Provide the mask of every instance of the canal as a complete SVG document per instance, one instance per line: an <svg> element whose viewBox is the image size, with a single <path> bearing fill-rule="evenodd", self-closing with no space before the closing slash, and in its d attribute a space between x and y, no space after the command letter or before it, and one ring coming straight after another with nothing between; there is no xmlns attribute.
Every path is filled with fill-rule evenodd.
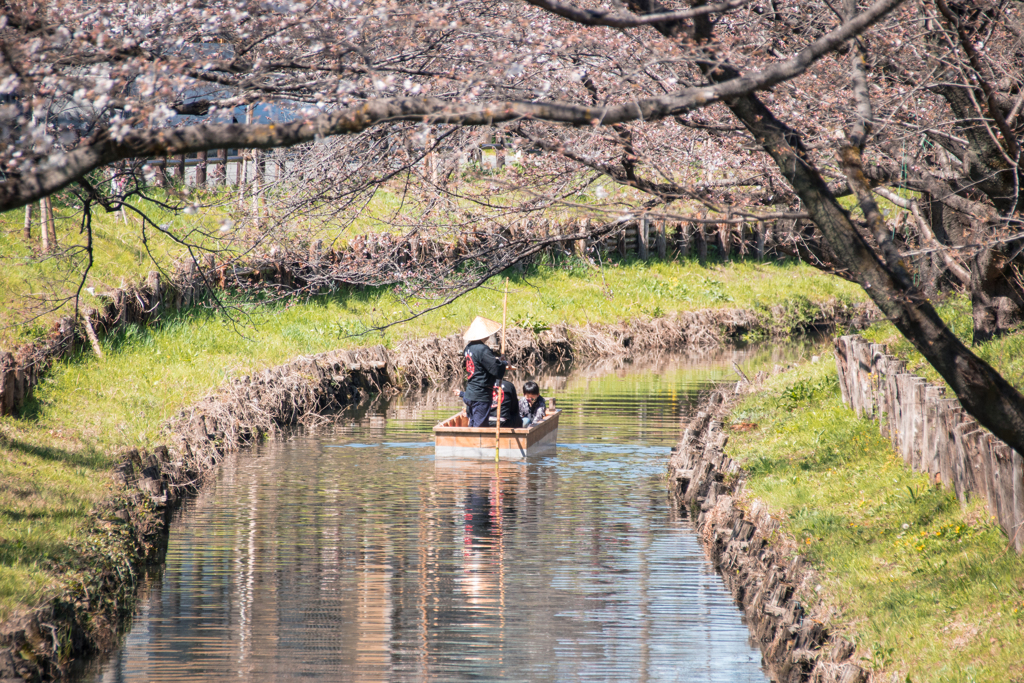
<svg viewBox="0 0 1024 683"><path fill-rule="evenodd" d="M78 680L107 682L356 680L361 681L671 681L741 683L765 682L758 651L731 598L709 564L690 523L668 504L664 476L669 450L680 438L680 421L714 382L735 377L731 363L756 352L729 350L710 358L667 357L650 364L608 363L538 376L544 395L555 397L562 414L556 453L524 463L458 463L433 460L431 425L458 409L458 398L440 390L367 403L316 429L300 431L224 461L200 493L175 512L165 564L144 577L134 618L118 650L82 671Z"/></svg>

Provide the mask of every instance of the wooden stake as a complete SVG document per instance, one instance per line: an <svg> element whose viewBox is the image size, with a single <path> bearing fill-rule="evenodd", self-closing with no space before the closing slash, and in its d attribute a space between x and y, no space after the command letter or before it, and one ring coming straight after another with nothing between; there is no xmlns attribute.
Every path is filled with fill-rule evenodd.
<svg viewBox="0 0 1024 683"><path fill-rule="evenodd" d="M47 206L48 198L45 197L39 200L40 216L40 224L41 248L44 253L48 253L50 250L49 233L49 227L47 213Z"/></svg>
<svg viewBox="0 0 1024 683"><path fill-rule="evenodd" d="M94 351L99 358L103 358L103 353L93 326L90 319L91 311L87 310L84 314L84 324L87 336Z"/></svg>
<svg viewBox="0 0 1024 683"><path fill-rule="evenodd" d="M496 439L495 462L499 462L500 446L500 428L501 410L503 398L503 390L500 379L498 385L498 403L496 423ZM501 331L501 343L500 356L505 356L506 346L505 331L507 316L507 308L508 278L506 278L504 290L503 315Z"/></svg>

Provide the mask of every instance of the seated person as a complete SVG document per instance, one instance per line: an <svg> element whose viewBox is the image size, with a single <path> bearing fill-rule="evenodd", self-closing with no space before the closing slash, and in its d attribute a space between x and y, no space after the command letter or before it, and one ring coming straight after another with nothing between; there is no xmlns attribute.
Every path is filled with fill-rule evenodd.
<svg viewBox="0 0 1024 683"><path fill-rule="evenodd" d="M501 404L501 428L521 428L523 423L520 417L518 396L514 385L506 380L501 380L495 387L493 393L493 399L488 422L493 426L497 415L497 401L500 387L502 395Z"/></svg>
<svg viewBox="0 0 1024 683"><path fill-rule="evenodd" d="M524 396L519 402L519 414L523 421L524 426L537 423L541 421L545 418L547 408L545 399L540 394L539 387L536 382L528 381L523 384L523 392Z"/></svg>

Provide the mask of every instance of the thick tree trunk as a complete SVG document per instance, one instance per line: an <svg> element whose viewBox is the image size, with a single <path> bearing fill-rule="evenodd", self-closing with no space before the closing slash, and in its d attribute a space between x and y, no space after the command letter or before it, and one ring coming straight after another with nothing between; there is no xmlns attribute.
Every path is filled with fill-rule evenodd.
<svg viewBox="0 0 1024 683"><path fill-rule="evenodd" d="M1001 213L1012 212L1020 201L1017 172L1006 159L1006 152L998 146L993 138L992 125L983 119L986 113L976 108L969 93L962 86L942 85L935 88L953 110L959 131L969 141L964 161L965 168L975 187L985 193Z"/></svg>
<svg viewBox="0 0 1024 683"><path fill-rule="evenodd" d="M971 264L971 293L973 324L973 343L977 344L1002 335L1021 320L1024 297L1006 256L993 249L985 249L976 254Z"/></svg>

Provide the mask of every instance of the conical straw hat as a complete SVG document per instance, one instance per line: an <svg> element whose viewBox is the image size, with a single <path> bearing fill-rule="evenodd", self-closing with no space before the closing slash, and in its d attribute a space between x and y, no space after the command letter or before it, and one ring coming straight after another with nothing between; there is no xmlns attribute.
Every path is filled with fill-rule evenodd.
<svg viewBox="0 0 1024 683"><path fill-rule="evenodd" d="M501 325L494 321L479 316L478 315L463 335L464 341L469 342L486 339L497 332L501 329Z"/></svg>

